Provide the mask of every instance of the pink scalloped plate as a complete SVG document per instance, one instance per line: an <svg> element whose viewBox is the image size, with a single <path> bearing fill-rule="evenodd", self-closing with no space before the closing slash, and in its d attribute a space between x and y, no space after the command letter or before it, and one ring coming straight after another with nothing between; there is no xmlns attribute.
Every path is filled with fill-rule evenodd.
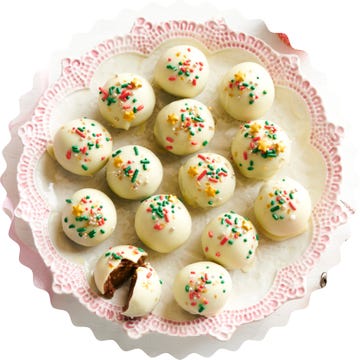
<svg viewBox="0 0 360 360"><path fill-rule="evenodd" d="M30 120L24 123L19 130L23 149L17 169L19 201L14 214L29 224L32 232L36 249L53 274L52 287L57 294L71 294L91 312L122 327L131 338L138 338L149 332L182 337L209 335L221 340L228 340L239 326L266 318L290 300L303 297L307 290L307 276L316 265L327 248L332 234L338 226L346 222L347 217L338 199L341 179L341 160L338 150L343 129L328 122L320 95L310 82L300 74L298 55L280 54L260 38L230 29L224 20L211 20L203 22L169 20L165 22L154 23L139 17L129 32L103 41L76 59L63 59L61 76L46 89L39 101ZM305 154L315 154L314 162L299 159L305 171L304 180L307 185L314 185L310 172L317 168L316 161L320 162L320 185L313 192L314 206L310 230L304 236L302 246L274 270L269 285L265 284L261 292L243 302L234 299L230 306L214 317L190 317L179 312L173 316L168 316L169 311L155 311L147 317L136 319L126 319L121 313L121 306L98 295L91 284L91 263L100 250L82 252L76 247L76 254L71 253L72 247L61 247L55 238L59 236L52 222L58 213L57 200L50 199L46 189L53 187L60 189L61 185L48 174L44 173L52 160L47 158L46 149L55 128L59 125L55 122L61 114L72 115L71 109L64 110L64 104L70 104L69 108L74 110L77 97L92 100L97 79L104 77L115 61L139 62L138 68L151 78L151 66L164 45L181 42L193 43L201 47L216 65L221 64L222 54L238 54L239 58L250 58L260 63L268 69L279 92L279 102L284 98L294 101L295 110L305 111L308 130L304 131L304 140L299 141L298 148L306 143ZM199 257L199 253L191 254L190 248L180 254L182 264ZM263 259L269 251L276 251L275 246L264 240ZM167 262L154 255L160 271L166 272ZM283 113L292 115L292 109L279 107L270 117ZM215 105L214 110L220 123L225 116ZM244 281L251 282L251 271L248 276L234 274ZM290 43L285 34L279 34L279 38L289 47ZM130 135L139 140L144 135L134 132ZM238 126L225 120L226 129ZM225 65L230 65L232 56L228 56ZM286 241L281 248L286 257ZM216 93L210 92L209 99L215 99ZM119 141L126 141L122 132L119 136ZM289 168L290 173L296 177L294 168ZM58 179L65 174L61 170ZM144 138L145 146L150 141ZM129 204L129 213L134 209ZM297 122L302 120L297 114Z"/></svg>

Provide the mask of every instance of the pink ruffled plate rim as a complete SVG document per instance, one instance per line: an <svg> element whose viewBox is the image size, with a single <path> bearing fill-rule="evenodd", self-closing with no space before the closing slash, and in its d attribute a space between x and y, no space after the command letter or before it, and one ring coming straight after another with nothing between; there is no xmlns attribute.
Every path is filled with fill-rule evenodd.
<svg viewBox="0 0 360 360"><path fill-rule="evenodd" d="M327 121L321 98L310 82L301 75L297 56L279 54L259 38L230 29L224 20L210 20L202 23L188 20L171 20L159 23L154 23L139 17L129 33L105 40L77 59L63 59L61 76L45 90L38 103L30 120L25 122L19 129L19 135L23 144L23 149L17 169L17 177L19 196L19 202L14 211L15 216L27 222L31 229L37 251L53 274L52 290L59 294L72 294L93 313L110 321L118 322L126 331L131 338L139 338L148 332L185 337L209 335L221 340L228 340L239 326L263 319L271 314L290 300L303 297L306 292L306 277L318 262L325 251L335 228L347 222L347 215L339 200L342 167L339 149L343 129ZM268 69L276 84L289 88L301 96L307 106L312 123L310 141L323 157L327 170L324 191L313 212L313 239L302 257L295 262L283 268L278 272L271 288L261 301L249 307L237 310L225 311L212 318L199 318L189 321L171 321L152 314L145 318L130 320L123 317L120 308L106 301L91 290L82 267L71 263L57 252L50 239L48 229L48 218L51 211L45 197L38 189L36 171L37 163L46 150L47 144L50 138L50 125L51 114L57 102L73 92L88 86L95 71L102 62L119 53L134 52L145 55L149 54L163 42L176 37L189 37L202 43L210 52L230 48L241 48L253 54ZM291 46L286 34L278 34L287 46Z"/></svg>

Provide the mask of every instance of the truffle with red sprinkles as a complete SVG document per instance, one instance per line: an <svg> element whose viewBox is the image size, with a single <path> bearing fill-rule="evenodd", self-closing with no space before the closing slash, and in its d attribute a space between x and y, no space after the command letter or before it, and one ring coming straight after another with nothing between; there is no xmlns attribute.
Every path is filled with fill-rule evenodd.
<svg viewBox="0 0 360 360"><path fill-rule="evenodd" d="M127 130L131 127L137 126L143 123L152 115L155 104L155 97L154 92L149 82L144 78L139 75L131 73L122 73L114 76L107 81L103 86L99 87L98 105L101 114L113 127Z"/></svg>
<svg viewBox="0 0 360 360"><path fill-rule="evenodd" d="M253 265L259 238L257 233L252 223L247 219L239 215L234 212L230 211L217 216L208 223L204 229L201 238L203 252L208 259L216 262L228 269L239 269L245 272L249 271Z"/></svg>
<svg viewBox="0 0 360 360"><path fill-rule="evenodd" d="M229 161L224 157L215 153L200 153L194 155L185 162L181 167L178 174L180 190L185 201L190 205L194 207L208 208L220 206L230 199L234 192L236 183L234 171Z"/></svg>
<svg viewBox="0 0 360 360"><path fill-rule="evenodd" d="M192 99L183 99L172 102L161 109L157 116L154 131L155 136L160 145L170 152L177 155L185 155L190 154L202 149L209 144L214 135L215 129L214 121L211 113L207 107L199 101Z"/></svg>
<svg viewBox="0 0 360 360"><path fill-rule="evenodd" d="M274 175L288 162L290 155L291 141L283 129L278 125L270 121L262 120L254 120L241 125L239 130L233 140L231 146L231 151L234 162L241 174L248 178L261 179L267 179Z"/></svg>
<svg viewBox="0 0 360 360"><path fill-rule="evenodd" d="M117 215L115 207L110 198L105 194L98 190L90 188L84 188L74 193L71 198L67 198L65 206L62 212L62 227L64 232L70 239L78 244L89 247L97 245L107 239L113 232L115 228L117 220Z"/></svg>
<svg viewBox="0 0 360 360"><path fill-rule="evenodd" d="M112 151L112 138L108 130L97 121L83 117L66 123L58 129L54 137L53 141L48 148L60 165L65 169L77 175L90 176L96 173L107 163Z"/></svg>
<svg viewBox="0 0 360 360"><path fill-rule="evenodd" d="M169 48L162 53L155 68L154 80L165 91L176 96L186 98L191 98L196 96L202 92L207 82L209 74L209 67L207 59L203 52L196 47L185 45L180 45Z"/></svg>
<svg viewBox="0 0 360 360"><path fill-rule="evenodd" d="M270 239L279 241L294 237L306 231L308 227L312 208L310 195L303 185L291 178L287 177L268 180L261 188L255 201L254 208L256 219L260 226L260 230Z"/></svg>
<svg viewBox="0 0 360 360"><path fill-rule="evenodd" d="M128 145L119 148L113 152L106 168L106 175L107 183L114 193L123 198L132 200L143 199L153 194L159 186L163 177L163 168L161 162L155 154L147 148L137 145Z"/></svg>
<svg viewBox="0 0 360 360"><path fill-rule="evenodd" d="M273 81L267 70L262 66L253 62L243 62L232 67L225 75L220 85L220 102L227 113L234 118L238 120L247 121L258 119L262 117L269 110L273 103L275 95L275 91Z"/></svg>
<svg viewBox="0 0 360 360"><path fill-rule="evenodd" d="M168 253L175 250L185 243L191 234L192 219L188 211L182 202L174 195L163 194L155 195L143 201L138 208L135 215L135 229L138 236L142 242L150 248L161 253Z"/></svg>
<svg viewBox="0 0 360 360"><path fill-rule="evenodd" d="M220 265L209 261L200 261L186 266L179 271L174 280L173 287L173 295L178 305L186 311L192 314L201 315L207 317L214 316L223 309L227 302L232 290L232 281L230 275L226 269Z"/></svg>

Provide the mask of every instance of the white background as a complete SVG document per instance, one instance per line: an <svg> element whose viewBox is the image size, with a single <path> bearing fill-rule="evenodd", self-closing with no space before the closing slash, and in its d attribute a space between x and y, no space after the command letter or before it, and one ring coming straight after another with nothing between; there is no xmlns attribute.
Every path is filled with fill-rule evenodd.
<svg viewBox="0 0 360 360"><path fill-rule="evenodd" d="M344 126L347 131L345 142L350 150L353 167L345 182L344 196L353 206L357 206L354 175L359 170L359 162L356 156L356 123L360 122L358 109L360 88L358 49L360 29L356 2L351 0L333 1L292 1L262 0L234 2L223 0L219 1L197 1L205 6L211 4L220 10L214 15L221 18L221 10L235 9L247 18L259 18L266 22L271 31L288 33L293 47L305 50L309 55L313 67L324 74L332 100L339 110L333 121ZM66 50L74 34L88 32L98 20L114 18L124 8L138 10L140 15L146 1L90 0L34 1L18 0L0 4L0 92L1 149L10 141L6 125L19 114L19 98L32 89L34 74L47 69L54 52ZM124 352L114 341L98 341L90 329L73 325L67 313L52 307L48 294L34 285L32 271L19 262L19 246L8 237L10 218L1 212L0 261L1 290L0 295L0 359L22 358L51 359L104 359L115 358L128 359L137 356L145 359L149 357L138 349ZM287 325L271 329L262 341L248 341L233 350L218 349L211 359L259 359L270 358L285 359L356 359L360 358L359 341L360 307L358 295L359 281L359 245L356 233L342 246L340 263L328 272L329 281L327 287L312 294L308 308L293 312ZM149 2L168 5L177 3L179 7L187 7L190 1L179 2L169 0ZM203 359L202 355L192 354L190 349L188 359ZM5 163L1 157L0 174L5 170ZM170 354L162 354L157 359L170 359ZM0 193L2 201L6 194L1 187Z"/></svg>

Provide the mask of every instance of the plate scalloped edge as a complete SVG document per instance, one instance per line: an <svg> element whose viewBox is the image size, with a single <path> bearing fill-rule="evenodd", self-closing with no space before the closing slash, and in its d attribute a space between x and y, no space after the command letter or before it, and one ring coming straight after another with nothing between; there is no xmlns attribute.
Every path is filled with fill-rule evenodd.
<svg viewBox="0 0 360 360"><path fill-rule="evenodd" d="M343 129L327 121L322 101L316 90L299 72L298 57L291 55L283 55L276 52L261 40L253 36L230 29L224 20L211 20L201 23L188 20L171 20L159 23L154 23L138 17L128 35L120 35L102 42L78 59L63 59L61 76L44 93L34 111L32 118L19 128L19 135L24 146L17 169L17 177L20 200L14 212L16 216L29 223L34 237L35 244L46 265L50 268L53 274L53 290L57 293L72 294L92 312L109 320L119 321L131 338L138 338L150 331L168 335L185 336L210 335L220 340L228 340L239 325L262 319L272 313L287 301L305 296L306 288L306 275L315 265L326 248L332 233L338 226L347 222L347 215L338 198L341 181L341 158L338 151ZM47 220L51 210L47 202L36 186L36 164L46 149L50 134L49 125L51 113L57 100L72 92L88 85L97 67L104 60L118 53L131 51L146 55L164 41L178 36L189 37L199 41L211 51L238 47L253 53L270 72L276 84L289 87L300 95L306 104L312 121L311 143L321 154L325 162L327 170L325 189L313 212L314 236L308 248L299 260L285 267L278 272L272 287L262 300L246 309L225 311L212 318L200 318L184 322L169 321L152 314L145 318L133 320L126 319L121 315L120 308L106 302L90 289L81 267L73 264L59 255L52 244L47 231Z"/></svg>

